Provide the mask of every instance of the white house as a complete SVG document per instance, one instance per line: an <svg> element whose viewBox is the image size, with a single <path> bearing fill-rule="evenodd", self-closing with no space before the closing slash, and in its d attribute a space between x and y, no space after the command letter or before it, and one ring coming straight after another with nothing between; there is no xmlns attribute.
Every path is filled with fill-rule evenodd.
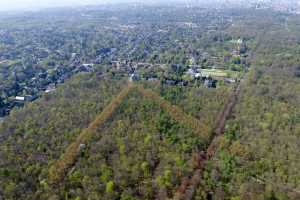
<svg viewBox="0 0 300 200"><path fill-rule="evenodd" d="M15 100L20 101L25 101L25 97L23 96L17 96L16 95Z"/></svg>

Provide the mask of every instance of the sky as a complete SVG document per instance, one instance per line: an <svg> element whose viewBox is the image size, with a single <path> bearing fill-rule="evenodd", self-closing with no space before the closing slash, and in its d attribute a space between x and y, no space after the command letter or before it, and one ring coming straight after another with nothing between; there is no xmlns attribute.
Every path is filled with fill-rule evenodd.
<svg viewBox="0 0 300 200"><path fill-rule="evenodd" d="M1 11L18 10L28 10L42 8L52 7L69 6L75 6L91 4L98 4L103 3L107 0L0 0L0 9Z"/></svg>
<svg viewBox="0 0 300 200"><path fill-rule="evenodd" d="M0 11L22 10L29 10L42 8L55 7L77 6L88 5L94 5L108 3L113 3L132 2L137 2L142 1L140 2L149 1L160 1L158 0L143 0L145 1L139 0L0 0Z"/></svg>
<svg viewBox="0 0 300 200"><path fill-rule="evenodd" d="M42 8L55 7L76 6L87 5L91 5L107 3L115 3L136 2L150 2L155 1L153 2L168 1L185 1L183 0L0 0L0 11L22 10L32 10Z"/></svg>
<svg viewBox="0 0 300 200"><path fill-rule="evenodd" d="M175 2L190 3L196 3L194 2L200 3L200 2L204 3L219 2L219 3L224 2L236 2L258 2L262 1L269 2L276 1L281 2L279 1L288 2L298 2L300 5L300 0L0 0L0 11L4 11L27 10L34 10L42 8L55 7L67 7L74 6L91 5L118 3L136 2L149 3L155 3L162 2L171 3Z"/></svg>

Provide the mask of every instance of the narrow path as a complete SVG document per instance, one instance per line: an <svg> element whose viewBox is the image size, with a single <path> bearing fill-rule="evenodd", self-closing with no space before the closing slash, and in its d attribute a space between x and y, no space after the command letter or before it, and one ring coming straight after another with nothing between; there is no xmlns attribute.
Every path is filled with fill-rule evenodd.
<svg viewBox="0 0 300 200"><path fill-rule="evenodd" d="M56 185L61 182L64 178L69 169L76 161L77 157L80 152L80 148L81 144L85 144L89 140L96 129L98 127L104 123L112 114L119 106L127 96L129 92L133 89L133 84L129 83L111 102L108 106L105 107L101 114L99 114L96 118L88 127L89 128L84 129L74 142L70 144L63 155L50 167L48 177L48 182L53 185Z"/></svg>
<svg viewBox="0 0 300 200"><path fill-rule="evenodd" d="M154 101L164 110L175 120L179 123L189 128L198 132L200 137L204 140L209 140L210 134L209 136L210 131L208 126L204 124L190 115L186 114L180 107L173 105L168 101L167 101L162 98L157 94L150 89L146 89L141 85L136 85L130 82L119 94L119 95L114 98L109 105L105 107L101 114L99 114L93 122L87 128L83 130L75 141L69 145L65 152L50 168L48 174L48 182L53 185L58 185L63 180L69 169L73 166L76 161L77 157L80 152L80 148L81 144L86 144L91 137L94 133L97 127L101 126L113 113L120 105L132 90L137 90L141 95Z"/></svg>
<svg viewBox="0 0 300 200"><path fill-rule="evenodd" d="M209 127L205 124L199 120L190 115L186 113L179 107L164 99L156 93L149 89L145 89L142 85L137 85L136 87L139 92L145 97L150 99L157 103L163 110L167 111L168 114L176 121L186 127L191 129L198 133L199 133L199 137L204 140L209 140L211 131Z"/></svg>
<svg viewBox="0 0 300 200"><path fill-rule="evenodd" d="M192 200L198 187L200 182L203 175L203 171L206 163L210 158L214 156L217 150L217 145L216 145L218 138L222 136L224 133L226 122L227 119L231 116L233 109L236 104L239 95L241 90L241 81L233 90L233 92L224 106L223 110L219 114L217 118L215 127L213 133L214 133L214 137L212 141L205 152L199 152L198 155L193 156L193 159L196 164L194 172L191 177L184 177L181 182L181 184L178 188L173 197L173 200Z"/></svg>

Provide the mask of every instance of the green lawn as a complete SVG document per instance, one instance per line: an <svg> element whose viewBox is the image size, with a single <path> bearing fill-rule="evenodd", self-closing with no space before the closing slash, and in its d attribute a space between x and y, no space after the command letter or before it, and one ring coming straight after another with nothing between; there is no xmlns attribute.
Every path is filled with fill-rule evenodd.
<svg viewBox="0 0 300 200"><path fill-rule="evenodd" d="M201 69L201 71L202 75L206 76L219 77L230 77L234 78L238 77L239 73L239 72L229 70L213 69Z"/></svg>

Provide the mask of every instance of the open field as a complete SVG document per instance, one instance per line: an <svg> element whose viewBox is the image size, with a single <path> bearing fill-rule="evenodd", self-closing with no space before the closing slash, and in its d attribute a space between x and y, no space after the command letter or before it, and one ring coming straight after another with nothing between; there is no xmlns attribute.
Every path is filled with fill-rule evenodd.
<svg viewBox="0 0 300 200"><path fill-rule="evenodd" d="M240 73L238 72L233 71L229 70L212 69L201 69L200 71L202 75L203 76L207 76L216 77L225 78L227 77L236 78L238 77Z"/></svg>

